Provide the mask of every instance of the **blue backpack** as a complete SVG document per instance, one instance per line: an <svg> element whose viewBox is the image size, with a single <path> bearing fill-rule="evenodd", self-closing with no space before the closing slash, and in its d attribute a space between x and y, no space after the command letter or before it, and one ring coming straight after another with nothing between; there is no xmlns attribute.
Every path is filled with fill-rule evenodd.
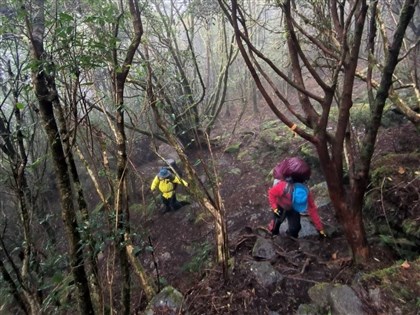
<svg viewBox="0 0 420 315"><path fill-rule="evenodd" d="M307 211L308 205L309 190L308 188L305 184L299 183L294 183L293 185L292 200L292 208L296 211L300 213Z"/></svg>

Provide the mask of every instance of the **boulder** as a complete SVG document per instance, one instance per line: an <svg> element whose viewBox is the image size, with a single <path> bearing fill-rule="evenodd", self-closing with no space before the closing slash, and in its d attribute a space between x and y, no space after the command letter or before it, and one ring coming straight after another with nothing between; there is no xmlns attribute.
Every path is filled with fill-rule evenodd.
<svg viewBox="0 0 420 315"><path fill-rule="evenodd" d="M352 288L346 285L335 286L331 291L330 296L330 303L332 310L332 315L361 315L365 314L362 307L362 303Z"/></svg>
<svg viewBox="0 0 420 315"><path fill-rule="evenodd" d="M318 306L314 304L300 304L296 312L296 315L315 315L324 314L325 312Z"/></svg>
<svg viewBox="0 0 420 315"><path fill-rule="evenodd" d="M262 237L257 237L257 239L254 245L252 252L252 256L255 258L259 259L270 260L277 256L272 242L271 241Z"/></svg>
<svg viewBox="0 0 420 315"><path fill-rule="evenodd" d="M308 289L308 294L313 303L319 307L325 310L329 309L332 315L362 315L366 313L363 310L362 303L352 288L346 285L335 284L335 285L328 283L320 283ZM301 314L306 314L304 313L298 313Z"/></svg>
<svg viewBox="0 0 420 315"><path fill-rule="evenodd" d="M323 308L327 307L329 304L329 299L330 293L333 287L333 285L329 283L320 283L315 285L308 290L308 294L313 303Z"/></svg>
<svg viewBox="0 0 420 315"><path fill-rule="evenodd" d="M156 295L152 299L149 303L144 314L147 315L154 315L161 314L172 315L181 314L182 306L184 298L182 294L177 290L171 286L166 286Z"/></svg>
<svg viewBox="0 0 420 315"><path fill-rule="evenodd" d="M274 286L284 278L268 261L257 262L259 261L254 261L249 263L249 268L255 279L262 287L266 288L270 288Z"/></svg>

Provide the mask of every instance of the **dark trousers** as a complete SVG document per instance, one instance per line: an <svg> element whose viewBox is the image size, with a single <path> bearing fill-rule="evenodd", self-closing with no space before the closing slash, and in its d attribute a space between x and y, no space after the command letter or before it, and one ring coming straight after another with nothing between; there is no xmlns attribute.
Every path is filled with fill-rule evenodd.
<svg viewBox="0 0 420 315"><path fill-rule="evenodd" d="M177 209L178 207L178 202L176 198L176 194L174 192L173 195L169 198L164 198L162 195L162 201L165 206L165 212L173 211Z"/></svg>
<svg viewBox="0 0 420 315"><path fill-rule="evenodd" d="M269 230L271 231L272 235L278 235L279 233L280 226L285 219L287 219L288 223L288 229L286 233L287 234L295 238L297 238L300 230L301 230L300 218L300 214L297 212L293 210L285 211L285 213L284 214L284 210L279 210L279 215L273 213L273 218L269 225Z"/></svg>

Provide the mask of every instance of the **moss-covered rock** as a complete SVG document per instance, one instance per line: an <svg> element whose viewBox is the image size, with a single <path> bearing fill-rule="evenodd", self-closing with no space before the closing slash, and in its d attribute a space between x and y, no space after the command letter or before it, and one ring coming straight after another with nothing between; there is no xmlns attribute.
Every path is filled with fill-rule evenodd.
<svg viewBox="0 0 420 315"><path fill-rule="evenodd" d="M329 303L329 296L333 286L331 283L320 283L315 285L308 290L308 294L312 302L317 305L323 308L327 307Z"/></svg>
<svg viewBox="0 0 420 315"><path fill-rule="evenodd" d="M234 144L233 144L227 147L224 151L226 153L232 153L230 154L238 153L240 149L241 145L241 143L236 143Z"/></svg>
<svg viewBox="0 0 420 315"><path fill-rule="evenodd" d="M180 314L181 312L184 298L182 294L177 290L171 286L167 286L160 291L157 295L153 297L148 306L144 314L147 315L164 314L171 315Z"/></svg>

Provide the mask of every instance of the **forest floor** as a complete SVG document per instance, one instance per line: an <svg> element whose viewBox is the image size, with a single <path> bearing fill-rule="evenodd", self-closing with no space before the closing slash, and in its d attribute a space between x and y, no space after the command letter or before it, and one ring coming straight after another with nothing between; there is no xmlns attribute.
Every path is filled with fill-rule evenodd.
<svg viewBox="0 0 420 315"><path fill-rule="evenodd" d="M226 212L231 260L230 278L225 282L220 268L214 264L214 239L212 218L193 203L174 212L163 213L157 203L154 212L146 217L142 217L139 223L145 230L153 248L153 257L150 253L143 258L143 262L150 272L156 273L155 262L157 263L160 282L174 286L184 295L186 308L189 314L269 314L274 311L278 314L294 314L300 304L309 302L308 289L316 283L325 282L352 284L362 275L386 268L392 268L399 258L386 247L371 239L372 259L363 266L354 266L345 238L338 228L326 240L313 236L296 239L281 235L273 241L276 247L277 257L269 262L284 276L281 285L271 288L263 287L256 282L253 276L242 267L246 262L254 259L251 252L257 236L270 237L261 232L271 218L270 210L267 199L267 191L272 183L268 173L283 157L298 151L296 147L292 147L282 156L275 154L263 154L257 161L240 157L237 153L226 153L226 148L244 139L244 134L258 134L262 122L276 118L263 115L257 119L253 116L247 119L243 118L235 131L228 130L229 125L225 124L225 130L219 130L220 134L224 133L231 134L212 148L212 155L206 150L197 150L188 153L191 161L201 160L209 165L214 162L220 176L221 192ZM381 300L390 305L377 305L368 297L359 292L367 314L388 314L389 310L395 310L396 315L402 308L405 314L417 314L415 304L420 301L404 301L403 298ZM401 282L408 291L420 296L420 274L417 260L410 262L413 266L408 270L397 270L386 280L397 283ZM377 151L381 154L394 150L399 137L394 136L402 131L399 126L392 130L388 130L379 138ZM338 227L333 209L328 206L319 208L320 217L326 226ZM405 135L404 140L417 139L405 146L409 148L418 143L418 137L414 128L404 128ZM363 287L367 290L385 284L373 276L370 281L364 282ZM151 171L151 178L158 169L157 162L153 161L143 167ZM315 183L323 180L319 169L314 169L312 181ZM188 193L182 187L177 189L180 200ZM413 303L414 308L405 308L401 305ZM137 305L137 310L141 309L142 305ZM295 146L302 145L298 141ZM203 171L199 164L198 169Z"/></svg>

